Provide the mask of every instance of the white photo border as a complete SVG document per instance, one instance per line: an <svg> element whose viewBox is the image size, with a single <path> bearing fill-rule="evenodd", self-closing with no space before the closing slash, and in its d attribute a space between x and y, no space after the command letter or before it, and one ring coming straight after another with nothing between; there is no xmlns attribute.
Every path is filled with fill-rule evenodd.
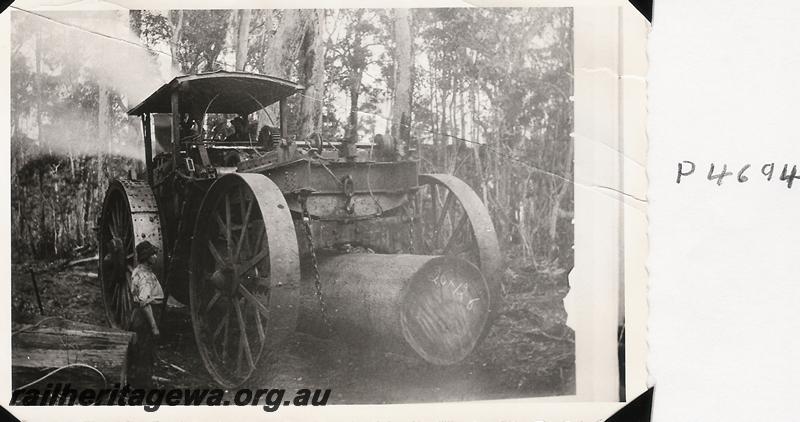
<svg viewBox="0 0 800 422"><path fill-rule="evenodd" d="M378 7L575 7L575 268L570 275L571 292L566 301L570 326L576 330L576 394L572 396L445 403L374 405L340 405L300 408L288 406L269 414L260 407L162 407L152 414L135 407L43 407L11 406L10 411L22 420L47 420L57 412L59 420L186 420L216 420L243 417L278 418L282 420L321 420L440 421L445 420L524 421L603 420L625 404L618 400L616 353L616 322L623 307L625 318L625 381L626 403L632 400L647 389L647 247L646 108L647 38L650 25L626 0L514 1L392 0ZM62 7L38 0L17 0L12 7L29 10L194 9L284 8L373 8L379 5L365 0L330 1L294 0L267 1L245 0L226 2L166 0L65 3ZM0 74L0 97L10 99L10 12L0 14L0 57L4 57ZM0 357L0 365L11 368L11 306L2 313L2 342L7 352ZM10 159L1 160L3 203L0 216L10 223ZM10 304L11 242L3 242L0 246L4 268L3 276L6 298ZM8 406L12 390L9 370L0 382L0 405ZM10 128L9 102L0 103L0 126ZM10 240L10 226L0 225L0 236Z"/></svg>

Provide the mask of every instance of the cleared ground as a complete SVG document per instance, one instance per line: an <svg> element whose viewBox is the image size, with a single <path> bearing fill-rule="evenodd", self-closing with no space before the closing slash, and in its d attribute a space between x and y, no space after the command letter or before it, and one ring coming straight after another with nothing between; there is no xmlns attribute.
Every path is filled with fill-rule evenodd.
<svg viewBox="0 0 800 422"><path fill-rule="evenodd" d="M528 266L521 260L510 260L503 276L504 305L499 317L485 340L468 359L459 364L446 367L433 366L418 359L377 350L354 347L333 339L325 340L299 333L292 336L282 348L269 356L264 369L250 383L252 388L331 388L331 403L383 403L449 401L574 394L574 335L566 326L562 300L567 291L567 272L562 269L543 270ZM24 322L39 315L29 270L35 270L45 314L93 324L106 324L95 263L59 270L59 263L39 263L15 264L12 269L12 316L15 321ZM208 377L197 353L188 312L173 312L168 315L157 352L156 382L163 388L186 387L213 387L215 383Z"/></svg>

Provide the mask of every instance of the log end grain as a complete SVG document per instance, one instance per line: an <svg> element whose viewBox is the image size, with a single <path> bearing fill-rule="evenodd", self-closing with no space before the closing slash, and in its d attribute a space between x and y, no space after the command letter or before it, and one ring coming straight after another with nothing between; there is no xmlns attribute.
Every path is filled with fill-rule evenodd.
<svg viewBox="0 0 800 422"><path fill-rule="evenodd" d="M403 300L400 319L404 338L417 354L430 363L441 365L450 365L461 361L472 352L480 338L488 319L489 311L489 288L479 269L465 260L452 257L440 257L430 261L416 273L413 279L409 284Z"/></svg>

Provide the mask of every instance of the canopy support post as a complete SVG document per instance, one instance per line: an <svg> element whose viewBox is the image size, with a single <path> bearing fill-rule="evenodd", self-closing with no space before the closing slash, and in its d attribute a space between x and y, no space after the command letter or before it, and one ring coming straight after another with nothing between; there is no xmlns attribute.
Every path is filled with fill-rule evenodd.
<svg viewBox="0 0 800 422"><path fill-rule="evenodd" d="M153 182L152 169L152 141L150 121L150 113L143 113L141 116L143 128L143 133L145 152L145 156L146 176L148 184L152 186Z"/></svg>
<svg viewBox="0 0 800 422"><path fill-rule="evenodd" d="M181 114L179 106L179 94L177 89L171 93L171 113L172 111L171 130L173 163L173 167L176 171L178 168L178 163L180 152L180 132Z"/></svg>
<svg viewBox="0 0 800 422"><path fill-rule="evenodd" d="M280 126L280 133L282 139L288 139L287 114L287 100L284 98L279 101Z"/></svg>

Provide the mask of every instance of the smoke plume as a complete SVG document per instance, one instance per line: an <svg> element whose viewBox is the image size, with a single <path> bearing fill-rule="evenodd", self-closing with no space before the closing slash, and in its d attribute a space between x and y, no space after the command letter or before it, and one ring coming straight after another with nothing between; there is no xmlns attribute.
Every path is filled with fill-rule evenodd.
<svg viewBox="0 0 800 422"><path fill-rule="evenodd" d="M174 76L168 56L149 51L129 26L127 11L108 11L50 12L16 12L12 14L12 62L23 65L27 71L12 72L12 88L21 87L12 98L12 113L16 113L14 129L19 138L33 139L34 145L27 148L44 152L79 154L115 154L142 160L141 124L138 118L128 117L126 112Z"/></svg>

